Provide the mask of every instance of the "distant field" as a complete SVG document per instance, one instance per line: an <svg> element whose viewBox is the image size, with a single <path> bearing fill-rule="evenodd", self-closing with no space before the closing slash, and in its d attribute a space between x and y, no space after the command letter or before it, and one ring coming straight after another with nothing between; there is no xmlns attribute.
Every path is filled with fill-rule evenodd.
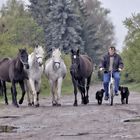
<svg viewBox="0 0 140 140"><path fill-rule="evenodd" d="M129 88L129 90L133 91L140 92L140 83L128 83L130 84L126 84L123 86L128 86Z"/></svg>

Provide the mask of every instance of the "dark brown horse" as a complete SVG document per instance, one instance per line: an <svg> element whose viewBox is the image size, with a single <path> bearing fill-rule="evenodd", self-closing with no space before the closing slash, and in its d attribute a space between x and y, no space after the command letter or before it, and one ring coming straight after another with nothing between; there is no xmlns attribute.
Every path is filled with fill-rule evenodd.
<svg viewBox="0 0 140 140"><path fill-rule="evenodd" d="M19 49L19 51L16 58L11 59L9 58L5 58L0 61L0 79L3 86L3 91L5 95L5 101L7 105L8 103L6 92L6 83L4 82L11 82L12 84L11 88L12 98L13 104L18 107L17 98L16 99L17 94L16 87L16 83L19 83L22 91L22 95L26 94L25 93L24 83L24 79L27 79L27 76L24 70L24 65L27 69L29 68L28 61L28 54L26 50L27 49ZM22 97L21 100L23 100Z"/></svg>
<svg viewBox="0 0 140 140"><path fill-rule="evenodd" d="M88 92L91 80L91 78L93 70L93 64L92 60L89 56L85 55L80 55L79 53L79 49L77 50L71 50L71 61L72 63L70 69L71 76L74 88L74 93L75 97L74 106L75 106L79 105L77 103L77 86L81 94L82 103L85 104L89 103L89 99Z"/></svg>

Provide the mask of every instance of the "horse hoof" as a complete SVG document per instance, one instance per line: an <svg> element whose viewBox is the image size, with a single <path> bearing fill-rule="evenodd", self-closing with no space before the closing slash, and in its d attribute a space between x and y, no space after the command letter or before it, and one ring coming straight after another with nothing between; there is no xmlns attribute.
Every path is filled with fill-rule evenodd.
<svg viewBox="0 0 140 140"><path fill-rule="evenodd" d="M87 99L86 103L87 101L87 105L89 103L89 99Z"/></svg>
<svg viewBox="0 0 140 140"><path fill-rule="evenodd" d="M39 107L39 104L36 104L35 107Z"/></svg>
<svg viewBox="0 0 140 140"><path fill-rule="evenodd" d="M52 106L57 106L57 104L56 103L52 103Z"/></svg>
<svg viewBox="0 0 140 140"><path fill-rule="evenodd" d="M84 101L82 99L81 104L84 104Z"/></svg>
<svg viewBox="0 0 140 140"><path fill-rule="evenodd" d="M78 106L78 104L76 103L74 103L73 106Z"/></svg>
<svg viewBox="0 0 140 140"><path fill-rule="evenodd" d="M57 105L58 107L62 105L60 104L59 102Z"/></svg>
<svg viewBox="0 0 140 140"><path fill-rule="evenodd" d="M19 104L22 104L23 102L23 100L19 100Z"/></svg>
<svg viewBox="0 0 140 140"><path fill-rule="evenodd" d="M17 104L13 106L17 106L15 107L19 108L19 105Z"/></svg>
<svg viewBox="0 0 140 140"><path fill-rule="evenodd" d="M8 105L8 102L5 102L6 105Z"/></svg>
<svg viewBox="0 0 140 140"><path fill-rule="evenodd" d="M28 103L28 106L32 106L32 103Z"/></svg>

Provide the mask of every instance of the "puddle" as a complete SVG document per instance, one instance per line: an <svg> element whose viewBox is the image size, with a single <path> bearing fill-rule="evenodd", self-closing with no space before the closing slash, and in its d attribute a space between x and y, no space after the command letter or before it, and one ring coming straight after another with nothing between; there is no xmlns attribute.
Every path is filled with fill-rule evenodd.
<svg viewBox="0 0 140 140"><path fill-rule="evenodd" d="M18 127L11 126L5 125L1 126L0 127L0 133L10 133L17 132Z"/></svg>
<svg viewBox="0 0 140 140"><path fill-rule="evenodd" d="M0 116L0 119L11 118L19 118L21 116Z"/></svg>
<svg viewBox="0 0 140 140"><path fill-rule="evenodd" d="M140 118L137 118L133 119L129 119L122 121L125 122L140 122Z"/></svg>
<svg viewBox="0 0 140 140"><path fill-rule="evenodd" d="M85 135L89 135L91 133L85 132L81 133L71 134L62 134L59 136L80 136Z"/></svg>

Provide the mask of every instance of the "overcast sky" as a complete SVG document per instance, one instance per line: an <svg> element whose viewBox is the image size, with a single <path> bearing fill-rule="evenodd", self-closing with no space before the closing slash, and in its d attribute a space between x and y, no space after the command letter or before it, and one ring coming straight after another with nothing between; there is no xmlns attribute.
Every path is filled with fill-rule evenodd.
<svg viewBox="0 0 140 140"><path fill-rule="evenodd" d="M121 50L123 46L123 42L126 34L127 34L127 30L124 26L122 22L124 21L126 17L130 17L132 14L133 13L140 13L140 0L99 0L102 2L102 6L106 8L110 9L111 13L110 13L109 17L111 17L111 19L115 27L115 34L117 46L117 49Z"/></svg>
<svg viewBox="0 0 140 140"><path fill-rule="evenodd" d="M132 13L140 13L140 0L100 0L102 4L103 7L110 9L111 12L109 16L111 19L115 27L115 34L117 46L117 49L121 50L123 46L123 42L126 34L127 34L127 31L124 26L122 22L123 21L124 21L126 17L130 17ZM1 5L7 0L0 0L0 8L1 6ZM25 1L26 4L28 0L22 0Z"/></svg>

